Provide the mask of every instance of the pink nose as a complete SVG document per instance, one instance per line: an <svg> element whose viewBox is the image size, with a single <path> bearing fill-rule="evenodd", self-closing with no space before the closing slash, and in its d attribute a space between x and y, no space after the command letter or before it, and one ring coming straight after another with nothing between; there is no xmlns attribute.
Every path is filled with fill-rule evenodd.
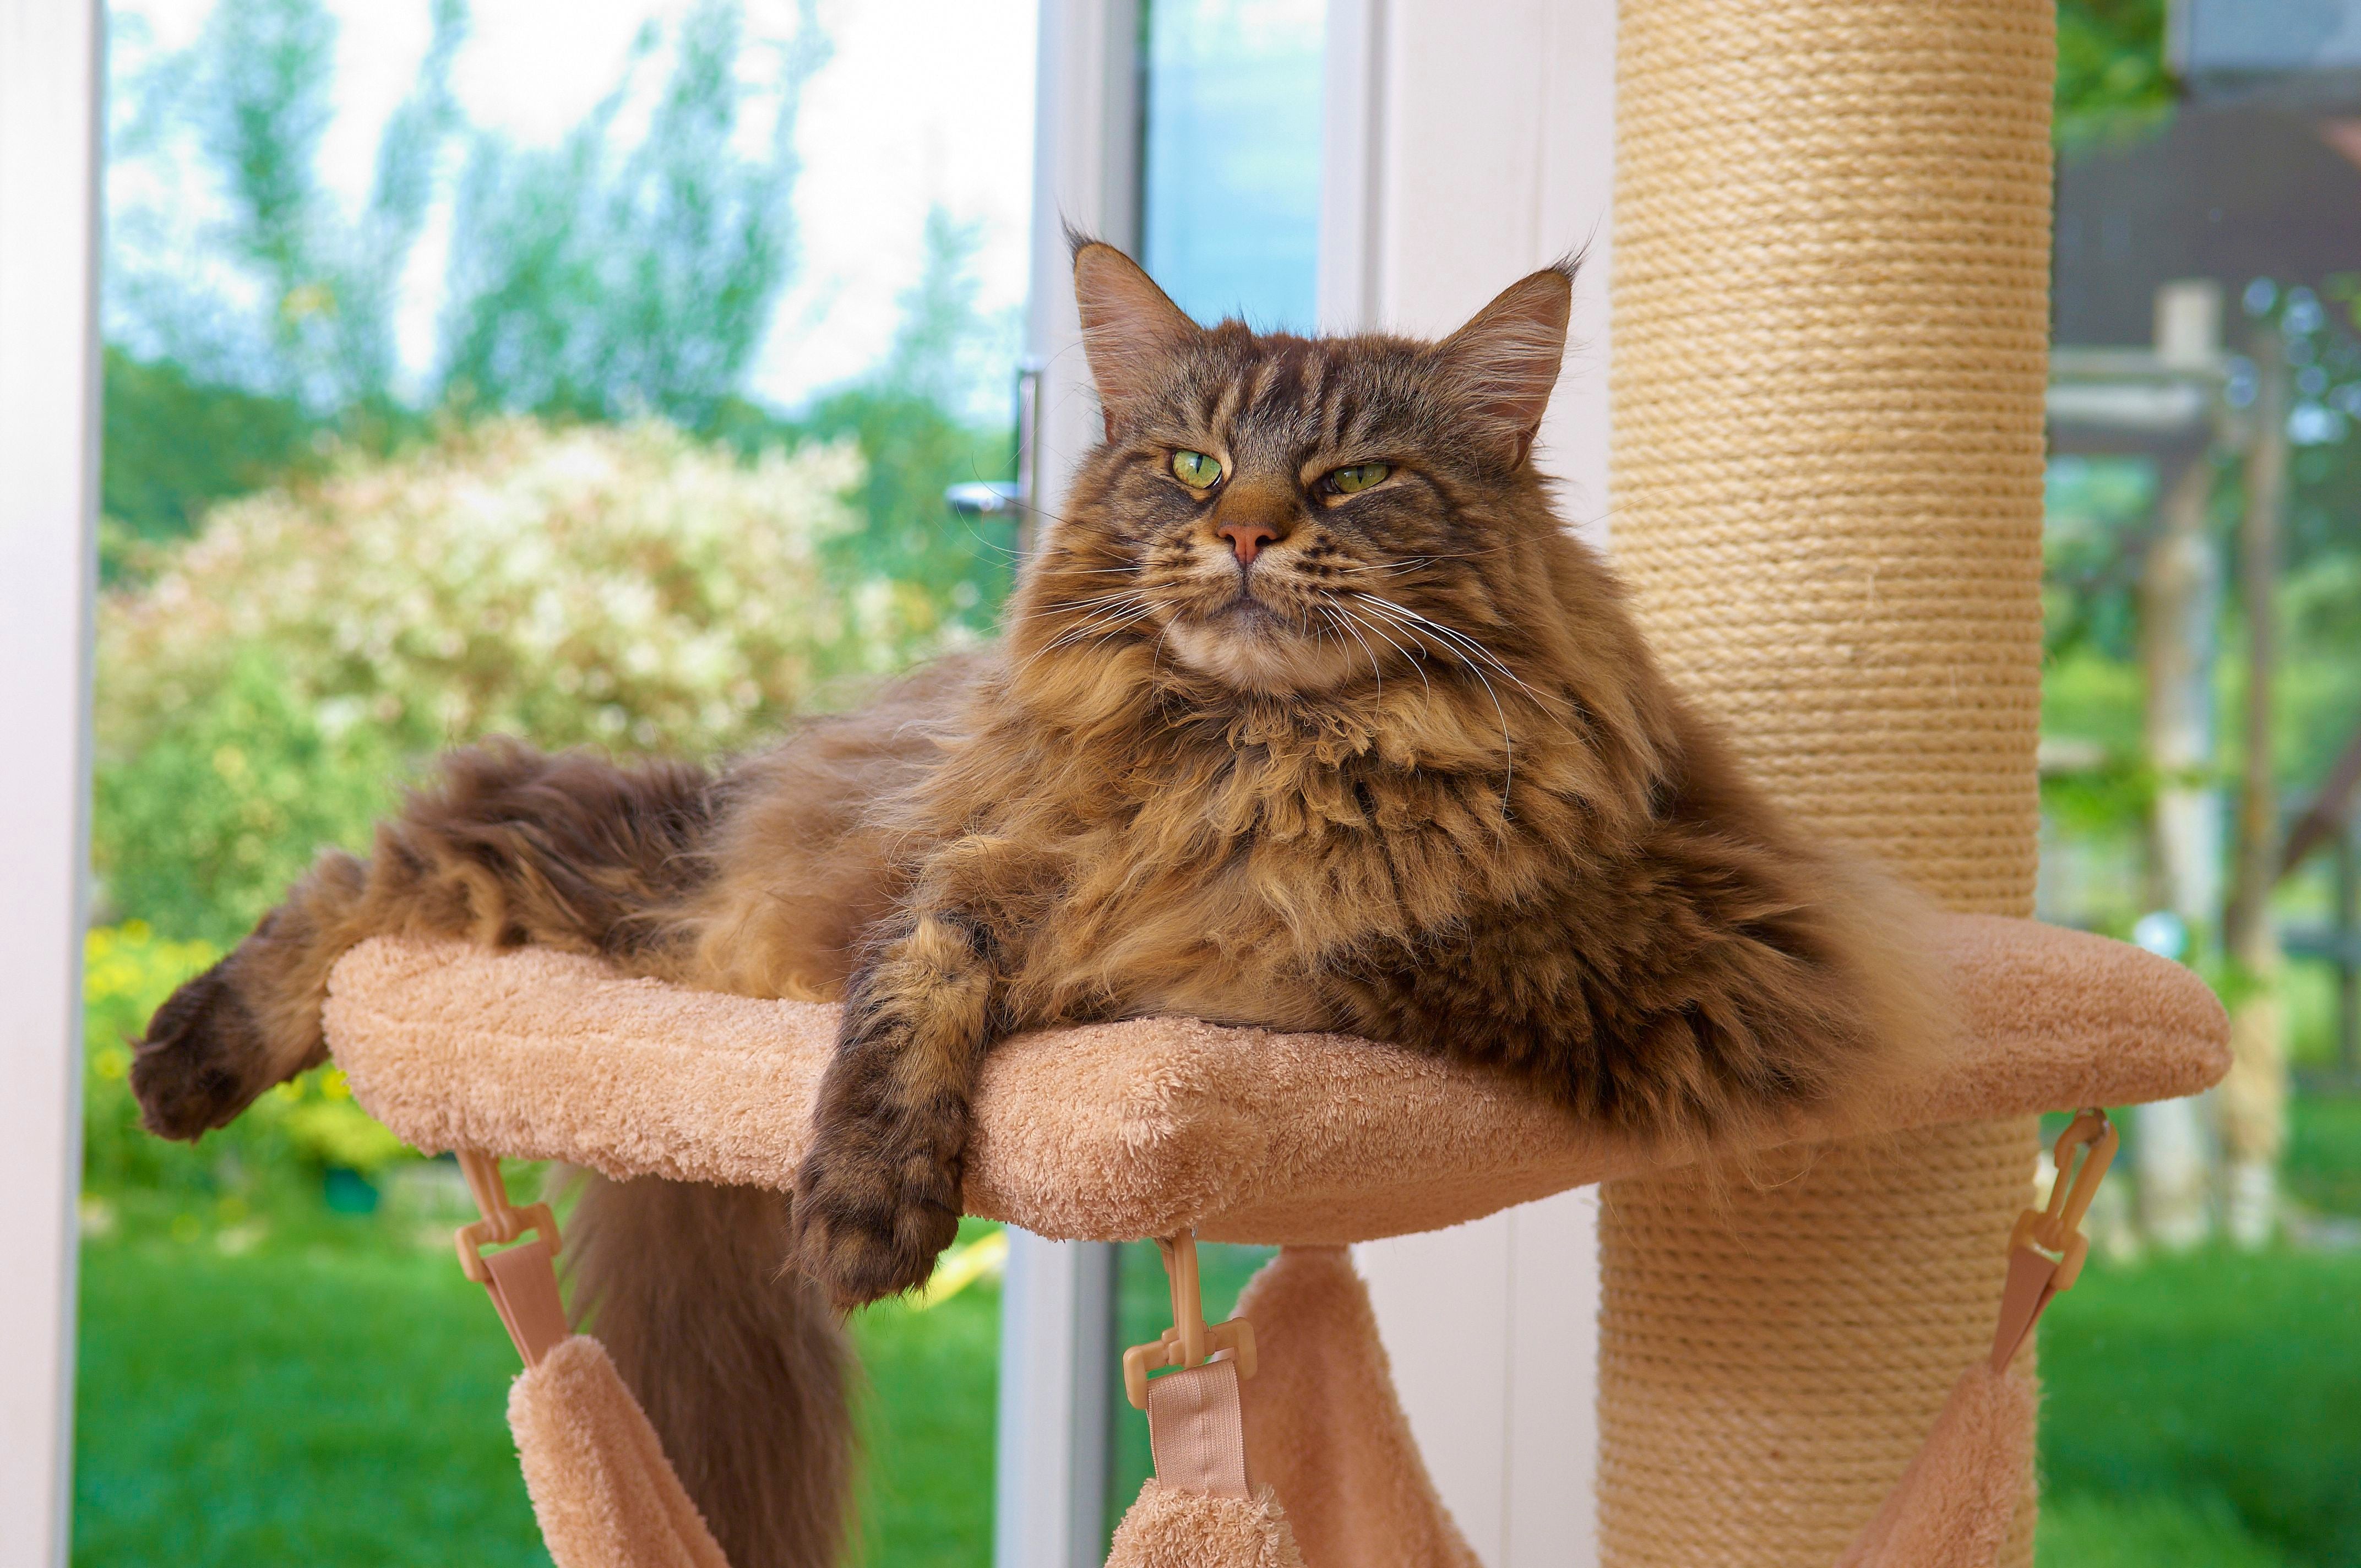
<svg viewBox="0 0 2361 1568"><path fill-rule="evenodd" d="M1266 521L1230 521L1219 524L1215 532L1229 541L1237 558L1242 565L1250 564L1262 547L1279 541L1282 536L1277 528Z"/></svg>

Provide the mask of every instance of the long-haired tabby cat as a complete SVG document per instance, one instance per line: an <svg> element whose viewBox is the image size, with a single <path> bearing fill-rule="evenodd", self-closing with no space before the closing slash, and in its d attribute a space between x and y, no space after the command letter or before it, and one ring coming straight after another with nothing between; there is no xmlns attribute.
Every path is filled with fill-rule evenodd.
<svg viewBox="0 0 2361 1568"><path fill-rule="evenodd" d="M839 1308L917 1286L954 1234L972 1084L995 1040L1042 1025L1154 1013L1351 1034L1503 1069L1576 1115L1646 1135L1685 1136L1815 1102L1891 1058L1926 1014L1894 947L1909 905L1881 879L1797 837L1748 784L1656 671L1604 565L1554 516L1531 448L1562 360L1572 269L1535 272L1439 344L1380 335L1316 339L1192 323L1121 253L1080 244L1075 285L1106 430L1016 592L1001 652L920 673L864 712L806 723L774 749L713 772L492 745L464 751L379 833L369 860L330 853L232 955L172 997L152 1021L132 1077L152 1129L193 1138L323 1055L321 1004L336 958L371 934L416 931L592 951L631 971L748 995L843 999L842 1027L792 1201L649 1181L593 1185L577 1230L577 1304L608 1343L739 1568L827 1563L840 1541L847 1442Z"/></svg>

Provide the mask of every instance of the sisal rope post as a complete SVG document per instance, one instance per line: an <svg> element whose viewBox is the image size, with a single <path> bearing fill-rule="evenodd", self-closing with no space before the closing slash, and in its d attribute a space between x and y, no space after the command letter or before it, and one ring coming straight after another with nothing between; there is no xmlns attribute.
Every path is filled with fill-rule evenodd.
<svg viewBox="0 0 2361 1568"><path fill-rule="evenodd" d="M1628 0L1620 14L1612 374L1614 554L1653 644L1690 698L1725 727L1756 777L1804 822L1861 845L1953 910L2029 915L2036 871L2040 539L2054 37L2050 0ZM1876 1510L1924 1440L1955 1378L1989 1348L2012 1219L2028 1199L2036 1128L2020 1123L1960 1125L1720 1169L1613 1181L1603 1191L1600 1530L1606 1568L1828 1568ZM2031 1475L2001 1564L2030 1563Z"/></svg>

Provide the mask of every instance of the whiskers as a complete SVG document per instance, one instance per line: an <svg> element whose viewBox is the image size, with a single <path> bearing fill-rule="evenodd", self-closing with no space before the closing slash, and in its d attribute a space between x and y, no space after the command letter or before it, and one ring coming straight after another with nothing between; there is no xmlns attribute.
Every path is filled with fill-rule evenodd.
<svg viewBox="0 0 2361 1568"><path fill-rule="evenodd" d="M1325 572L1257 569L1252 595L1264 615L1234 621L1210 600L1220 596L1212 581L1159 558L1106 566L1067 561L1034 584L1031 603L1010 617L1021 672L1055 654L1088 660L1104 657L1107 646L1128 637L1148 649L1147 689L1159 689L1157 672L1170 644L1188 669L1249 692L1307 698L1353 680L1366 669L1382 706L1389 663L1415 673L1429 709L1436 699L1436 674L1457 670L1461 700L1476 703L1466 718L1482 735L1481 707L1489 704L1500 743L1498 830L1505 834L1514 806L1519 723L1565 718L1565 698L1533 685L1482 638L1406 601L1422 592L1402 580L1450 559L1439 553L1371 563L1333 563ZM1510 707L1528 717L1512 723Z"/></svg>
<svg viewBox="0 0 2361 1568"><path fill-rule="evenodd" d="M1087 643L1094 649L1152 619L1153 608L1136 580L1134 585L1077 598L1062 599L1020 614L1007 615L1006 623L1012 630L1025 622L1070 620L1043 644L1024 656L1016 666L1021 672L1049 654ZM1123 574L1137 578L1137 567L1064 568L1078 575Z"/></svg>
<svg viewBox="0 0 2361 1568"><path fill-rule="evenodd" d="M1134 587L1114 590L1077 599L1065 599L1020 614L1011 613L1005 616L1005 621L1012 626L1025 622L1048 620L1077 613L1096 613L1100 607L1128 600L1145 602L1138 588Z"/></svg>
<svg viewBox="0 0 2361 1568"><path fill-rule="evenodd" d="M1350 602L1334 593L1322 594L1336 613L1385 640L1426 678L1422 655L1431 644L1457 661L1479 683L1494 708L1503 745L1502 824L1504 828L1510 807L1514 773L1514 742L1505 707L1490 676L1494 674L1554 718L1557 705L1524 680L1485 644L1474 636L1381 595L1358 587L1346 589ZM1407 648L1384 630L1389 627L1413 645Z"/></svg>
<svg viewBox="0 0 2361 1568"><path fill-rule="evenodd" d="M1500 554L1510 547L1504 543L1483 549L1454 552L1428 552L1374 562L1328 563L1324 569L1332 575L1393 578L1410 576L1444 563L1481 559Z"/></svg>
<svg viewBox="0 0 2361 1568"><path fill-rule="evenodd" d="M1114 601L1059 633L1038 652L1045 654L1088 641L1093 648L1148 620L1153 612L1146 598L1135 590L1113 597Z"/></svg>
<svg viewBox="0 0 2361 1568"><path fill-rule="evenodd" d="M1422 658L1385 631L1382 625L1357 614L1334 592L1319 590L1324 607L1320 611L1323 620L1353 636L1367 652L1378 693L1382 696L1382 667L1364 632L1377 637L1400 654L1420 677L1430 703L1432 699L1432 686Z"/></svg>
<svg viewBox="0 0 2361 1568"><path fill-rule="evenodd" d="M1422 630L1434 637L1480 677L1476 661L1479 661L1546 711L1555 706L1548 696L1530 685L1480 641L1461 630L1386 598L1365 590L1355 590L1355 599L1413 634Z"/></svg>

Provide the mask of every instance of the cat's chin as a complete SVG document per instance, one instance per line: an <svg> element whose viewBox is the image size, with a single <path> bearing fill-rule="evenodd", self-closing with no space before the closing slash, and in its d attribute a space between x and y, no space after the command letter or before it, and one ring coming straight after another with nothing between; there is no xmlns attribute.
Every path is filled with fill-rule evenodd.
<svg viewBox="0 0 2361 1568"><path fill-rule="evenodd" d="M1309 695L1332 691L1355 676L1357 650L1346 650L1333 641L1309 638L1273 612L1251 602L1211 619L1175 616L1164 632L1164 647L1183 666L1240 690L1265 695Z"/></svg>

